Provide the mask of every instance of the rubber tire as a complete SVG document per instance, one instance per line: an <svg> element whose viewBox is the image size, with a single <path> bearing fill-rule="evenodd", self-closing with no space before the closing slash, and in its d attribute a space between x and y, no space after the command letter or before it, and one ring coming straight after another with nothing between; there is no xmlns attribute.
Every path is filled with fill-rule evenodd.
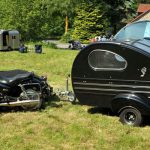
<svg viewBox="0 0 150 150"><path fill-rule="evenodd" d="M140 111L134 108L127 108L125 109L121 112L119 116L120 117L120 121L123 125L124 124L132 126L140 126L142 123L143 119ZM131 122L129 122L126 118L127 113L131 113L135 115L135 121Z"/></svg>

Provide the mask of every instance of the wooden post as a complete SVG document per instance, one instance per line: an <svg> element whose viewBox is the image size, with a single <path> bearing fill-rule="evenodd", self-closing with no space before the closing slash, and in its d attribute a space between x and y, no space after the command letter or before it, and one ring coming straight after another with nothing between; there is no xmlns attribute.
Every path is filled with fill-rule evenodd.
<svg viewBox="0 0 150 150"><path fill-rule="evenodd" d="M68 16L66 16L65 25L65 35L68 31Z"/></svg>

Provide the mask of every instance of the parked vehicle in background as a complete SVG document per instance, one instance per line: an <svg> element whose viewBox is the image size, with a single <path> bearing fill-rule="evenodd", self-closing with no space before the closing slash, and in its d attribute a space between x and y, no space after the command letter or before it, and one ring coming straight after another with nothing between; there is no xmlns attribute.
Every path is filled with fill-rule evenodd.
<svg viewBox="0 0 150 150"><path fill-rule="evenodd" d="M0 30L0 50L12 50L19 49L20 45L20 33L16 30Z"/></svg>
<svg viewBox="0 0 150 150"><path fill-rule="evenodd" d="M69 43L69 49L76 50L81 50L83 48L81 42L76 40L70 40Z"/></svg>
<svg viewBox="0 0 150 150"><path fill-rule="evenodd" d="M114 36L114 40L119 41L124 41L128 42L129 41L133 41L145 38L150 38L150 21L148 20L144 21L138 21L131 24L129 24L123 28Z"/></svg>

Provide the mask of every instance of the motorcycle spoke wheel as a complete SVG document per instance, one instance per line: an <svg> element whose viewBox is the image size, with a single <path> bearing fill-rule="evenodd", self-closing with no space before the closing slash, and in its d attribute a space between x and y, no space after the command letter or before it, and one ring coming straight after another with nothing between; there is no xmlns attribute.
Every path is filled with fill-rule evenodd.
<svg viewBox="0 0 150 150"><path fill-rule="evenodd" d="M40 108L42 104L42 99L41 101L39 93L31 89L27 89L26 92L26 94L24 94L24 99L27 100L34 101L35 100L39 102L36 104L29 104L31 105L27 104L29 105L24 104L23 103L21 107L25 110L35 110ZM22 93L21 95L23 95Z"/></svg>

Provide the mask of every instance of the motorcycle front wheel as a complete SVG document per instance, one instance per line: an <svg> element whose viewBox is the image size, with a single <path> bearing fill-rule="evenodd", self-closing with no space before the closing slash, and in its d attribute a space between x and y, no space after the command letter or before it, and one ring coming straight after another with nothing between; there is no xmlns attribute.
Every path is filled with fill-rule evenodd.
<svg viewBox="0 0 150 150"><path fill-rule="evenodd" d="M20 106L25 110L35 110L41 108L42 103L42 99L40 97L39 93L34 90L30 89L27 89L25 93L24 92L22 93L21 94L22 97L25 97L23 98L29 102L27 103L25 103Z"/></svg>

